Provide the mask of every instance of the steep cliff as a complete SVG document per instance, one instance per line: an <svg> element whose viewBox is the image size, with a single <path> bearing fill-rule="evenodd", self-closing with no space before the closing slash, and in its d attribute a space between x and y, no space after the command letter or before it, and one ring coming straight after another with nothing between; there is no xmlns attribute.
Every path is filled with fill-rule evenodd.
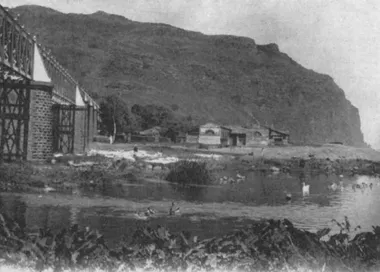
<svg viewBox="0 0 380 272"><path fill-rule="evenodd" d="M168 25L134 22L123 17L100 12L89 15L77 14L65 14L49 9L37 6L21 6L13 10L21 15L20 19L29 31L37 34L38 40L49 48L61 63L77 78L95 94L117 93L130 104L157 104L170 108L180 116L190 116L199 123L213 121L228 124L237 124L246 125L257 121L290 131L292 142L307 143L339 141L352 145L364 145L358 110L347 100L343 91L336 85L331 77L306 69L281 52L276 44L258 45L250 38L223 35L206 35L173 27Z"/></svg>

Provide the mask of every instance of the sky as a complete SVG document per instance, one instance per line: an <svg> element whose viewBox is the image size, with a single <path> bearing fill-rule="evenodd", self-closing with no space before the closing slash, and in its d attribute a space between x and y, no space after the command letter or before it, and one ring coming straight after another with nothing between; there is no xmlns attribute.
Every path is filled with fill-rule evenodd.
<svg viewBox="0 0 380 272"><path fill-rule="evenodd" d="M135 21L164 23L189 30L198 31L207 34L226 34L251 37L259 44L276 43L283 52L308 69L312 69L317 72L330 75L334 80L344 91L351 103L358 108L361 118L361 126L365 141L375 148L380 149L380 93L377 89L380 79L380 26L380 1L375 0L220 0L0 0L0 4L10 7L28 4L33 4L50 7L65 13L93 13L100 10L110 13L118 14Z"/></svg>

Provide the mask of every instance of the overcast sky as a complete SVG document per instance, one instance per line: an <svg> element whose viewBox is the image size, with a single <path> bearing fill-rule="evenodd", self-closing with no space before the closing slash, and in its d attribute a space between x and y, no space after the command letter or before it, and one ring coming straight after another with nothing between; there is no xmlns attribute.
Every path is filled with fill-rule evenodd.
<svg viewBox="0 0 380 272"><path fill-rule="evenodd" d="M259 44L272 43L277 43L281 51L286 53L292 58L307 68L332 76L337 84L345 91L347 97L353 105L359 108L364 136L366 141L376 148L380 148L380 94L377 89L380 79L380 1L375 0L225 0L44 0L0 0L0 4L11 7L27 4L34 4L51 7L63 12L84 13L91 13L102 10L109 13L119 14L136 21L167 23L178 27L202 32L206 34L228 34L251 37Z"/></svg>

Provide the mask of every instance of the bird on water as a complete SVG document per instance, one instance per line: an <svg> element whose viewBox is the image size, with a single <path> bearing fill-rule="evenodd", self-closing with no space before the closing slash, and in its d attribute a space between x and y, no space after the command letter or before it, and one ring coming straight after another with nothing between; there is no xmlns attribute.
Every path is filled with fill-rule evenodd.
<svg viewBox="0 0 380 272"><path fill-rule="evenodd" d="M285 199L288 201L290 201L292 198L292 194L286 191L284 191L285 195Z"/></svg>
<svg viewBox="0 0 380 272"><path fill-rule="evenodd" d="M305 182L302 182L302 192L304 196L305 196L310 194L310 185L306 185Z"/></svg>
<svg viewBox="0 0 380 272"><path fill-rule="evenodd" d="M179 207L175 207L175 203L173 201L169 211L169 215L174 215L180 212L180 208Z"/></svg>

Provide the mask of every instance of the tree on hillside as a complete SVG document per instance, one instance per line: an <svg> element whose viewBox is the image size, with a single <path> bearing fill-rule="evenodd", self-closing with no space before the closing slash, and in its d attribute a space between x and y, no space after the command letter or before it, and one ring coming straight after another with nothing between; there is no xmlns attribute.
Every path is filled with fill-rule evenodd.
<svg viewBox="0 0 380 272"><path fill-rule="evenodd" d="M119 97L115 95L109 95L105 97L104 96L100 104L100 115L102 122L102 129L106 131L112 138L112 142L114 141L116 133L120 132L124 132L128 130L132 123L131 117L128 109L128 105Z"/></svg>
<svg viewBox="0 0 380 272"><path fill-rule="evenodd" d="M141 127L143 130L151 128L155 126L159 126L162 128L161 135L167 137L172 138L179 132L186 132L192 129L195 125L194 119L190 116L183 117L175 114L172 109L166 108L167 107L152 104L146 105L142 105L136 104L132 106L131 111L132 115L140 122Z"/></svg>
<svg viewBox="0 0 380 272"><path fill-rule="evenodd" d="M167 122L173 118L171 110L161 106L151 104L143 106L138 104L136 104L132 106L131 111L136 117L138 117L141 123L141 128L145 130L155 126L161 126L166 127Z"/></svg>

